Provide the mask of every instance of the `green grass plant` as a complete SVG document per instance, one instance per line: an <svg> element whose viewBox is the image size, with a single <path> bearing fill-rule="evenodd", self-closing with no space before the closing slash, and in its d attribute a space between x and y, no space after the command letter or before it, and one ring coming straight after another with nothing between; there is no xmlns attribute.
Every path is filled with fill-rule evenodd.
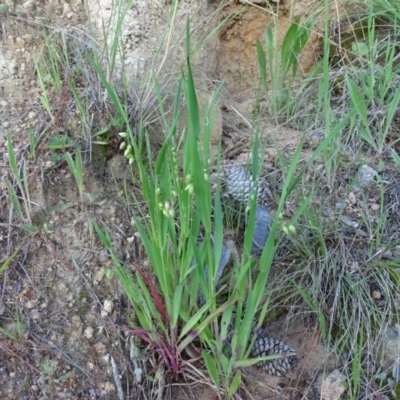
<svg viewBox="0 0 400 400"><path fill-rule="evenodd" d="M277 43L278 34L269 27L267 27L264 40L267 52L264 51L262 43L257 40L257 49L258 61L262 85L268 98L267 107L268 112L271 117L276 117L286 109L290 108L290 103L292 99L291 91L295 80L297 76L298 59L309 39L314 25L313 21L308 21L301 25L298 20L290 25L284 37L281 46Z"/></svg>
<svg viewBox="0 0 400 400"><path fill-rule="evenodd" d="M8 182L8 190L12 204L18 216L22 222L27 222L31 226L31 205L28 185L27 162L26 158L22 158L19 167L17 164L17 160L14 151L14 149L10 135L7 135L7 152L9 160L10 169L16 186L18 189L19 196L16 192L14 186L11 182ZM21 207L19 195L21 197L24 211L24 213Z"/></svg>
<svg viewBox="0 0 400 400"><path fill-rule="evenodd" d="M75 153L75 162L74 160L71 154L72 153L67 152L65 155L66 160L73 176L76 182L79 194L80 200L83 201L84 197L84 192L83 174L84 176L83 168L83 164L81 152L79 148L76 148Z"/></svg>
<svg viewBox="0 0 400 400"><path fill-rule="evenodd" d="M397 20L386 15L383 9L376 14L378 1L371 3L365 14L368 25L366 38L355 40L350 57L343 57L349 64L336 71L331 68L329 57L329 38L328 2L326 2L324 57L300 85L298 90L292 89L290 101L283 102L289 121L295 125L299 120L301 128L319 128L324 133L322 141L309 158L298 166L303 173L310 167L307 180L304 173L297 182L292 197L298 208L308 193L311 197L309 205L304 210L289 245L290 260L280 259L280 263L293 262L297 268L286 270L277 280L279 287L270 294L272 299L283 291L291 296L289 303L306 305L308 315L312 315L327 349L342 359L347 353L346 373L348 377L347 398L360 398L376 379L375 373L364 369L364 354L370 352L372 357L381 357L380 342L388 325L399 320L395 296L398 276L393 270L393 261L380 259L382 248L398 246L398 237L390 228L390 220L394 216L389 212L386 185L380 177L380 168L385 168L384 163L380 162L374 188L360 186L355 172L373 153L382 158L388 148L395 164L399 164L397 131L395 117L399 104L399 93L397 73L396 44ZM360 199L356 206L358 231L341 223L341 217L346 210L335 209L335 205L345 201L350 191L355 191ZM267 55L258 50L263 90L268 94L269 71L266 67ZM284 176L290 162L278 151L278 168ZM371 293L374 286L384 297L383 301L374 300ZM368 204L373 200L380 207L373 216ZM381 18L387 18L394 24L377 28ZM397 3L386 9L389 14L396 11ZM344 173L351 176L348 182L339 179ZM277 92L286 90L282 84ZM307 111L312 112L310 121ZM279 116L279 109L273 110ZM353 160L356 153L359 160Z"/></svg>
<svg viewBox="0 0 400 400"><path fill-rule="evenodd" d="M210 173L209 150L200 144L206 143L210 130L205 123L201 123L196 91L190 64L190 43L187 35L186 46L188 64L177 86L172 121L168 127L165 141L155 159L145 130L141 131L137 139L129 130L121 135L125 143L127 163L138 169L143 197L148 215L141 218L136 217L135 221L148 256L151 268L136 267L132 274L125 269L115 254L107 229L93 222L96 230L112 258L118 275L135 311L135 317L131 319L133 327L130 332L151 345L160 355L170 373L176 377L184 372L184 365L181 361L181 353L190 345L202 348L201 355L210 376L217 390L231 398L242 384L240 368L257 363L260 359L248 359L252 343L249 339L252 324L261 325L268 310L268 302L262 304L275 252L279 245L278 234L281 228L281 218L276 218L261 257L257 264L250 254L255 218L255 199L250 204L242 258L234 263L232 278L220 288L214 286L215 279L221 255L223 239L223 220L219 190L212 194L209 179ZM276 215L282 215L287 200L295 190L308 166L321 154L332 138L338 134L348 118L337 125L303 168L298 169L301 152L300 145L285 169L284 183ZM95 67L114 105L124 120L128 119L126 111L115 90L96 63ZM177 125L181 114L180 101L183 92L185 96L188 117L183 140L178 136ZM311 200L310 196L304 198L298 210L286 225L292 231L298 219L302 217ZM256 131L252 154L264 154ZM252 171L256 178L260 173L258 158L253 157ZM199 291L204 294L205 302L203 306L198 305ZM231 338L229 357L225 344L229 334ZM226 297L224 302L217 301L217 296L222 292ZM254 279L252 272L256 264L259 272ZM183 152L182 164L178 163L178 152ZM211 110L213 98L206 110ZM233 331L227 331L232 321ZM133 195L133 199L138 205L138 200Z"/></svg>

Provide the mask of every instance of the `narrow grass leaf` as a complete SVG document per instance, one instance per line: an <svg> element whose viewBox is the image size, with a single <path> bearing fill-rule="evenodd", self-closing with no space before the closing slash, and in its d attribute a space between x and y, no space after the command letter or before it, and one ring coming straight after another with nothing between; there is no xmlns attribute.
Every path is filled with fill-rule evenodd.
<svg viewBox="0 0 400 400"><path fill-rule="evenodd" d="M187 284L186 280L183 280L177 287L174 294L172 308L172 328L176 327L178 319L182 305L181 303L182 299L182 294L186 284Z"/></svg>
<svg viewBox="0 0 400 400"><path fill-rule="evenodd" d="M16 211L17 214L20 219L23 219L23 216L21 208L18 197L14 189L14 188L10 182L8 182L8 190L12 205Z"/></svg>
<svg viewBox="0 0 400 400"><path fill-rule="evenodd" d="M271 73L275 70L274 67L274 61L275 59L274 54L274 50L277 46L274 46L274 38L273 33L270 27L269 26L266 30L265 35L265 40L268 53L268 56L269 70ZM276 77L276 74L272 75Z"/></svg>
<svg viewBox="0 0 400 400"><path fill-rule="evenodd" d="M263 48L259 40L257 40L256 44L257 50L257 54L259 69L260 71L261 81L263 85L266 92L267 92L267 84L266 63L266 56Z"/></svg>
<svg viewBox="0 0 400 400"><path fill-rule="evenodd" d="M353 103L359 114L364 124L366 129L369 129L367 106L364 100L364 98L357 86L355 82L350 78L347 78L346 82L349 92L351 98Z"/></svg>
<svg viewBox="0 0 400 400"><path fill-rule="evenodd" d="M296 41L298 29L299 29L298 24L299 19L297 18L295 22L291 24L284 37L281 47L281 59L282 77L282 81L284 81L286 76L289 71L290 67L295 63L297 63L297 58L293 51L295 46L295 41Z"/></svg>
<svg viewBox="0 0 400 400"><path fill-rule="evenodd" d="M242 378L241 372L239 369L235 374L232 380L232 382L229 388L228 393L228 398L232 398L233 396L238 390L240 386L241 382L241 376Z"/></svg>
<svg viewBox="0 0 400 400"><path fill-rule="evenodd" d="M2 334L12 340L16 340L17 339L15 335L14 335L9 331L0 327L0 334Z"/></svg>
<svg viewBox="0 0 400 400"><path fill-rule="evenodd" d="M11 256L6 259L6 261L1 264L0 269L0 275L2 274L12 261L16 255L19 251L19 249L17 249Z"/></svg>
<svg viewBox="0 0 400 400"><path fill-rule="evenodd" d="M94 226L97 233L103 243L108 251L112 251L111 243L109 235L107 233L107 228L105 232L102 231L95 220L91 218L91 222L93 226Z"/></svg>
<svg viewBox="0 0 400 400"><path fill-rule="evenodd" d="M391 149L391 152L392 158L396 165L400 167L400 157L396 152L395 150Z"/></svg>
<svg viewBox="0 0 400 400"><path fill-rule="evenodd" d="M190 56L190 28L189 17L187 18L186 33L186 46L187 68L186 93L187 99L188 113L191 126L191 130L197 142L200 140L200 122L198 102L195 88L194 81L191 69Z"/></svg>
<svg viewBox="0 0 400 400"><path fill-rule="evenodd" d="M208 353L209 352L202 350L202 355L208 371L215 385L219 390L220 387L220 383L218 369L215 358Z"/></svg>
<svg viewBox="0 0 400 400"><path fill-rule="evenodd" d="M398 111L400 99L400 86L399 86L396 91L390 103L387 113L385 124L384 132L384 136L381 144L383 147L384 139L388 131L389 131L391 125L393 121L393 119L397 111Z"/></svg>
<svg viewBox="0 0 400 400"><path fill-rule="evenodd" d="M36 227L28 224L19 224L16 226L22 229L31 233L36 233L40 230Z"/></svg>
<svg viewBox="0 0 400 400"><path fill-rule="evenodd" d="M199 321L201 316L207 308L209 308L210 303L206 303L192 318L183 328L179 337L180 338L185 337L179 345L178 348L181 351L201 333L209 324L211 320L212 320L224 312L224 310L236 302L239 299L234 299L224 304L223 304L214 311L209 314L194 330L190 335L186 336L192 328L196 322L196 318Z"/></svg>
<svg viewBox="0 0 400 400"><path fill-rule="evenodd" d="M14 177L18 183L19 186L21 184L20 179L18 171L18 169L15 156L13 147L11 139L11 137L8 133L7 138L7 148L10 166L12 172Z"/></svg>

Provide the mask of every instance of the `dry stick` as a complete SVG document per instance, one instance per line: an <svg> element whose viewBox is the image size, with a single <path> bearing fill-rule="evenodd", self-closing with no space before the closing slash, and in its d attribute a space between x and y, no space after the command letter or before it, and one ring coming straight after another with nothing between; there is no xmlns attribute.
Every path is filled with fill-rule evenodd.
<svg viewBox="0 0 400 400"><path fill-rule="evenodd" d="M111 355L111 362L114 380L115 383L117 388L118 396L119 400L124 400L124 396L122 388L122 386L117 366L113 357Z"/></svg>

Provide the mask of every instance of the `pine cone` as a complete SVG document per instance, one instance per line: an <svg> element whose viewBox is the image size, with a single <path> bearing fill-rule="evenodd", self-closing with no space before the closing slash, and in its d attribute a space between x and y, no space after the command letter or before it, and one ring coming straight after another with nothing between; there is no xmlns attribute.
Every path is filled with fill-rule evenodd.
<svg viewBox="0 0 400 400"><path fill-rule="evenodd" d="M265 328L257 328L255 323L253 324L249 338L249 342L251 342L256 334L257 336L250 352L250 358L256 358L274 355L280 355L281 357L270 360L266 360L258 362L257 365L272 375L282 376L291 370L297 367L299 360L299 358L293 349L292 349L280 340L269 337ZM227 330L232 332L227 337L226 342L229 346L232 339L234 322L232 321Z"/></svg>
<svg viewBox="0 0 400 400"><path fill-rule="evenodd" d="M258 204L264 204L268 199L272 197L271 193L265 180L261 179L257 182L253 180L251 171L241 166L226 166L224 169L224 179L227 192L236 200L246 205L248 201L253 188L257 186L256 192Z"/></svg>
<svg viewBox="0 0 400 400"><path fill-rule="evenodd" d="M281 355L281 357L272 360L260 361L257 365L271 374L280 376L295 368L298 365L299 359L294 350L281 341L268 336L265 329L259 328L258 330L254 329L252 330L252 334L257 332L257 337L250 353L250 356L254 358L275 355ZM289 353L295 354L288 356Z"/></svg>

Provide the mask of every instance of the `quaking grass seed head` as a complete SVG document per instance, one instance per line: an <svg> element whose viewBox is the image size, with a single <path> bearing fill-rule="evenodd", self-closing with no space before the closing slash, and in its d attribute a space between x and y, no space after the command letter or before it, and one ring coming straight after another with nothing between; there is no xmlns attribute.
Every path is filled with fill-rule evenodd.
<svg viewBox="0 0 400 400"><path fill-rule="evenodd" d="M188 185L192 183L193 182L193 178L191 174L187 174L185 177L185 184Z"/></svg>
<svg viewBox="0 0 400 400"><path fill-rule="evenodd" d="M193 183L188 184L185 188L185 191L188 191L189 194L192 195L194 191L194 187Z"/></svg>

